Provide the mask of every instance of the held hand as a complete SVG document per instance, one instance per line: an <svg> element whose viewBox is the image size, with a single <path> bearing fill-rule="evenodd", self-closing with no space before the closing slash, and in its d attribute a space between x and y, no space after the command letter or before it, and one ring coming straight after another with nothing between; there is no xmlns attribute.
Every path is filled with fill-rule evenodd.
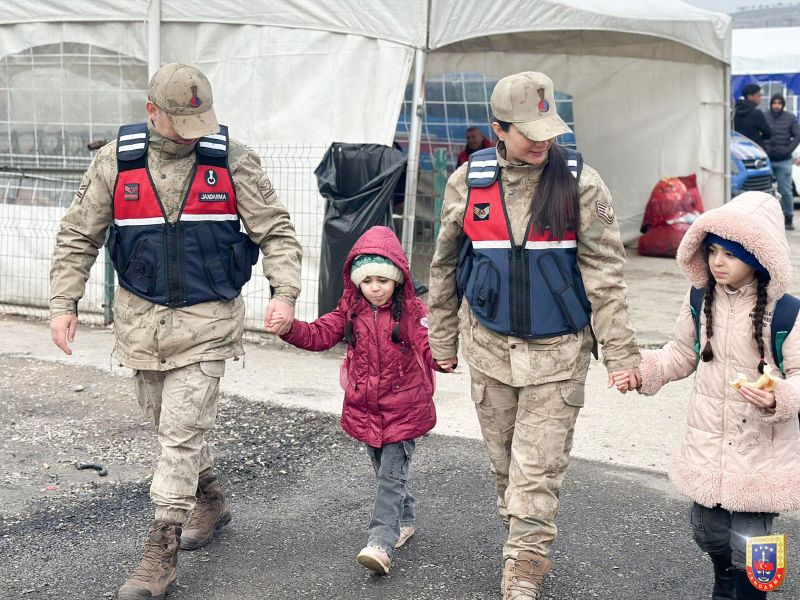
<svg viewBox="0 0 800 600"><path fill-rule="evenodd" d="M286 333L291 329L294 318L294 308L289 304L278 298L273 298L269 303L266 309L264 320L264 326L266 331L280 336Z"/></svg>
<svg viewBox="0 0 800 600"><path fill-rule="evenodd" d="M609 372L608 387L616 387L618 391L624 394L628 391L638 389L641 385L641 377L638 368Z"/></svg>
<svg viewBox="0 0 800 600"><path fill-rule="evenodd" d="M739 389L740 394L749 402L758 408L774 412L776 404L775 396L773 392L769 392L752 387L743 385Z"/></svg>
<svg viewBox="0 0 800 600"><path fill-rule="evenodd" d="M67 314L54 317L50 320L50 327L52 342L67 355L71 355L72 352L68 344L72 343L74 340L78 322L77 315Z"/></svg>
<svg viewBox="0 0 800 600"><path fill-rule="evenodd" d="M449 373L453 373L458 363L457 357L454 357L446 359L440 360L435 360L441 369L445 372Z"/></svg>

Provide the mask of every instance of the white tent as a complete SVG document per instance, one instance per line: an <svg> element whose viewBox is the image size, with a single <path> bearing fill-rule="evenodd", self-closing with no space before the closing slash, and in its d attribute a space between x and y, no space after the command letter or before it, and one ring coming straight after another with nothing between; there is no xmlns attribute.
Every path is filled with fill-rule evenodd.
<svg viewBox="0 0 800 600"><path fill-rule="evenodd" d="M334 141L391 144L408 80L414 74L416 104L421 104L423 76L458 71L478 72L499 77L522 70L539 70L551 75L558 89L572 96L578 146L588 163L599 170L614 196L625 240L635 239L649 193L660 177L697 173L705 206L717 206L727 198L728 98L731 23L727 16L703 11L678 0L507 0L499 3L474 0L233 0L218 2L194 0L5 0L0 18L0 57L40 45L71 41L103 47L155 64L177 61L196 63L208 74L215 91L215 108L234 136L254 145L281 142L325 146ZM419 148L419 119L413 118L410 139L410 164ZM318 238L322 210L301 234ZM407 202L406 232L412 230L413 202ZM409 169L408 198L414 194L416 169ZM291 210L292 198L283 195Z"/></svg>
<svg viewBox="0 0 800 600"><path fill-rule="evenodd" d="M746 75L796 73L800 72L800 27L781 27L774 28L734 29L732 35L732 75Z"/></svg>

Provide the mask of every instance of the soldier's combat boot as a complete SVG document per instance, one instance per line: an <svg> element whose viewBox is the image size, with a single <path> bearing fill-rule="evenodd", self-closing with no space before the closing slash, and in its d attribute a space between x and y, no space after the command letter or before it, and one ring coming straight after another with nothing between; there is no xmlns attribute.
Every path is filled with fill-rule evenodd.
<svg viewBox="0 0 800 600"><path fill-rule="evenodd" d="M173 522L156 520L150 523L144 556L132 574L119 591L118 600L161 600L177 577L177 557L180 543L181 531L180 524Z"/></svg>
<svg viewBox="0 0 800 600"><path fill-rule="evenodd" d="M531 551L521 551L516 559L506 559L503 575L503 600L541 600L541 589L544 577L549 572L551 565L550 560Z"/></svg>
<svg viewBox="0 0 800 600"><path fill-rule="evenodd" d="M206 475L201 475L198 485L197 499L195 507L183 527L180 544L180 548L184 550L195 550L209 543L216 532L220 530L232 520L229 505L221 489L217 476L211 472Z"/></svg>
<svg viewBox="0 0 800 600"><path fill-rule="evenodd" d="M713 553L709 554L714 567L715 581L712 597L712 600L736 600L736 580L735 569L731 561L731 551L719 554Z"/></svg>

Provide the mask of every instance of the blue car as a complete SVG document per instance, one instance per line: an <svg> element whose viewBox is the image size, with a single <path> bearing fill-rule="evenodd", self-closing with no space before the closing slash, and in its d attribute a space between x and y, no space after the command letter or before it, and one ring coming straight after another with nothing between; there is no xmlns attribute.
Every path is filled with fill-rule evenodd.
<svg viewBox="0 0 800 600"><path fill-rule="evenodd" d="M735 131L731 131L730 146L731 172L731 197L736 196L746 191L758 191L773 193L773 177L771 163L765 151L750 139Z"/></svg>

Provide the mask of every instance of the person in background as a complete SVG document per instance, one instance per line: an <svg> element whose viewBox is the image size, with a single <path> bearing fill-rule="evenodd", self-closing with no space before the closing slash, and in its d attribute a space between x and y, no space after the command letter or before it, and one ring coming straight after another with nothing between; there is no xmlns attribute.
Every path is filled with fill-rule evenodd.
<svg viewBox="0 0 800 600"><path fill-rule="evenodd" d="M471 126L466 131L466 144L463 151L458 156L457 166L460 166L469 160L469 156L478 150L495 146L492 142L484 136L479 127L475 126Z"/></svg>
<svg viewBox="0 0 800 600"><path fill-rule="evenodd" d="M795 115L785 110L786 100L782 94L776 93L770 98L770 109L766 114L766 121L773 135L765 142L765 148L771 161L773 172L776 178L784 217L786 230L794 230L793 215L792 168L793 164L792 153L800 143L800 125Z"/></svg>
<svg viewBox="0 0 800 600"><path fill-rule="evenodd" d="M771 131L762 111L758 108L762 97L761 87L756 84L746 84L743 89L743 97L737 101L734 113L734 130L738 132L763 147L765 141L771 137Z"/></svg>

